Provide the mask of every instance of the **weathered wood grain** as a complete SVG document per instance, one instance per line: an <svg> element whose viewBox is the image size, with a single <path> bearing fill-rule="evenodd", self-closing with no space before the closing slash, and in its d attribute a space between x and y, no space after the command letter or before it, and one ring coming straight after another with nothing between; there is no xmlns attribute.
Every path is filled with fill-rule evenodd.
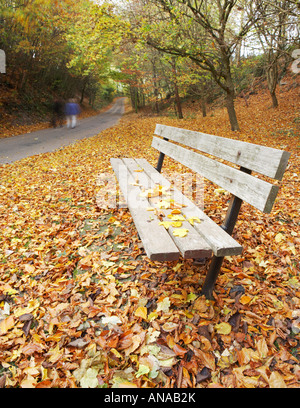
<svg viewBox="0 0 300 408"><path fill-rule="evenodd" d="M185 228L189 231L185 237L178 237L173 235L174 230L175 228L170 225L167 231L179 250L183 258L200 258L211 257L212 251L209 245L191 224L187 221L182 221L182 225L181 228ZM124 158L123 161L129 170L131 174L140 186L141 190L154 189L157 184L150 172L135 172L144 169L143 165L148 166L152 168L148 162L141 160L142 161L126 158ZM171 213L171 209L164 208L157 211L160 215L160 220L152 211L151 213L156 218L156 222L165 221L172 221L168 217ZM150 205L157 209L156 205L161 201L162 197L153 197L148 199ZM166 182L163 183L166 187ZM173 191L169 193L172 195ZM163 184L157 183L161 185Z"/></svg>
<svg viewBox="0 0 300 408"><path fill-rule="evenodd" d="M190 200L177 189L175 187L172 192L172 197L175 201L186 205L181 210L186 218L197 217L201 220L201 223L194 223L194 228L203 238L205 240L216 256L222 256L237 255L242 253L242 246L236 241L211 219L199 208ZM170 187L171 183L160 173L153 168L145 159L136 159L138 164L148 175L154 182L166 187Z"/></svg>
<svg viewBox="0 0 300 408"><path fill-rule="evenodd" d="M281 180L285 171L290 156L289 152L284 151L268 147L212 135L194 131L157 124L155 131L156 135L164 137L168 139L199 150L225 160L275 179Z"/></svg>
<svg viewBox="0 0 300 408"><path fill-rule="evenodd" d="M152 146L161 152L193 170L219 186L252 205L256 208L264 212L269 213L273 206L279 187L240 171L210 158L199 154L195 152L153 136Z"/></svg>
<svg viewBox="0 0 300 408"><path fill-rule="evenodd" d="M152 261L171 261L179 259L180 253L178 249L163 226L160 227L156 219L151 220L149 212L146 209L151 205L146 198L140 196L140 188L136 186L135 180L129 172L126 166L121 159L117 159L111 158L110 162L119 182L120 187L128 205L131 214L140 237L143 243L146 254Z"/></svg>

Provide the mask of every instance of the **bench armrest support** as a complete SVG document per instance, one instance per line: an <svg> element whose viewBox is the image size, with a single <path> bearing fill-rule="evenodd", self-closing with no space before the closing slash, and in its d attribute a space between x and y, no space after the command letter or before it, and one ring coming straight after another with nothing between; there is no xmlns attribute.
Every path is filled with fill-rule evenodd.
<svg viewBox="0 0 300 408"><path fill-rule="evenodd" d="M156 169L160 174L161 172L161 171L165 155L164 153L160 152L159 159L158 157L158 162L156 168ZM164 140L168 141L169 139L164 137L163 140Z"/></svg>

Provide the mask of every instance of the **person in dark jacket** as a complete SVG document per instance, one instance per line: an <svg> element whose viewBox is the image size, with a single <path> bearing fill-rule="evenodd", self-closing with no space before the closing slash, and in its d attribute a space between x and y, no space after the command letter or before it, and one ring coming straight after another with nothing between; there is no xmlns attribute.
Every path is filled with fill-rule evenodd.
<svg viewBox="0 0 300 408"><path fill-rule="evenodd" d="M75 101L74 99L70 99L66 104L65 109L65 111L67 119L67 127L69 128L71 127L72 129L76 127L77 121L77 116L80 112L80 110L79 106Z"/></svg>
<svg viewBox="0 0 300 408"><path fill-rule="evenodd" d="M52 124L55 129L57 125L57 122L61 128L62 126L63 128L64 112L64 102L60 99L55 99L53 105L52 120Z"/></svg>

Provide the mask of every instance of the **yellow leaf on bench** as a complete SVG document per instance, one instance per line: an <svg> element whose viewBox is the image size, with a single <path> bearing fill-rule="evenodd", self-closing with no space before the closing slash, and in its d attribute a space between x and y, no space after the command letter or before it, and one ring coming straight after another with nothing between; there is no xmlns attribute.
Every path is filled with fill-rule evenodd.
<svg viewBox="0 0 300 408"><path fill-rule="evenodd" d="M185 237L187 235L188 231L188 229L182 228L176 228L175 230L174 228L173 234L174 236L181 237Z"/></svg>
<svg viewBox="0 0 300 408"><path fill-rule="evenodd" d="M142 197L148 197L146 198L152 197L156 197L161 195L161 192L156 189L149 189L142 191L139 195Z"/></svg>
<svg viewBox="0 0 300 408"><path fill-rule="evenodd" d="M188 219L188 220L193 227L194 223L195 222L199 223L202 221L197 217L191 217L189 218Z"/></svg>
<svg viewBox="0 0 300 408"><path fill-rule="evenodd" d="M148 191L150 190L144 190L146 191L141 191L139 195L139 196L144 197L148 197Z"/></svg>
<svg viewBox="0 0 300 408"><path fill-rule="evenodd" d="M164 228L168 229L172 223L171 221L161 221L163 222L159 222L159 226L160 225L164 226Z"/></svg>
<svg viewBox="0 0 300 408"><path fill-rule="evenodd" d="M182 222L180 221L175 221L174 223L173 221L171 225L175 228L180 228L182 226Z"/></svg>
<svg viewBox="0 0 300 408"><path fill-rule="evenodd" d="M149 191L147 197L151 198L152 197L157 197L162 195L161 191L157 191L153 190L155 191Z"/></svg>
<svg viewBox="0 0 300 408"><path fill-rule="evenodd" d="M170 215L166 216L174 221L185 221L185 219L182 215L178 215L168 214Z"/></svg>
<svg viewBox="0 0 300 408"><path fill-rule="evenodd" d="M167 200L163 200L157 203L157 205L158 208L163 208L167 209L170 208L170 202L166 201Z"/></svg>

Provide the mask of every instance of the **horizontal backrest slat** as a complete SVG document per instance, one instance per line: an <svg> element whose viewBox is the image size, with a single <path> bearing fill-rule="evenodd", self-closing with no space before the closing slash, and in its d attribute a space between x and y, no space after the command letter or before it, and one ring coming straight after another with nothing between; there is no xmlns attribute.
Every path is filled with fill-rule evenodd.
<svg viewBox="0 0 300 408"><path fill-rule="evenodd" d="M262 211L267 213L271 212L279 187L240 171L210 158L197 153L156 137L153 136L152 147L172 158L216 184Z"/></svg>
<svg viewBox="0 0 300 408"><path fill-rule="evenodd" d="M157 124L154 133L157 135L209 154L246 168L272 178L281 180L287 165L290 153L285 151L235 140L183 129Z"/></svg>

